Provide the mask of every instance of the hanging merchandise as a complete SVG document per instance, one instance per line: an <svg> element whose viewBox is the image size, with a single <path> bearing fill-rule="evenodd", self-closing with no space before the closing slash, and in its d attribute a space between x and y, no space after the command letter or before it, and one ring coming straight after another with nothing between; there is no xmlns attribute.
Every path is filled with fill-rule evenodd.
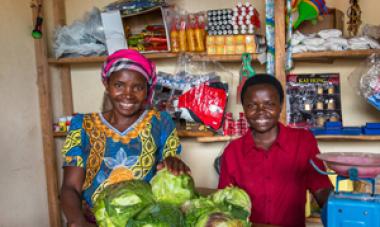
<svg viewBox="0 0 380 227"><path fill-rule="evenodd" d="M349 77L349 81L351 85L357 92L357 93L378 110L380 110L380 55L373 54L364 62L356 69L351 73Z"/></svg>
<svg viewBox="0 0 380 227"><path fill-rule="evenodd" d="M358 30L362 22L361 19L361 10L359 5L358 4L358 0L350 0L350 6L347 11L347 15L349 19L348 23L347 21L348 26L347 31L348 29L349 35L350 37L355 36L358 34Z"/></svg>
<svg viewBox="0 0 380 227"><path fill-rule="evenodd" d="M266 33L267 53L266 72L271 75L274 75L275 59L275 28L274 17L275 19L274 10L274 0L266 0Z"/></svg>
<svg viewBox="0 0 380 227"><path fill-rule="evenodd" d="M54 48L54 54L56 58L65 57L92 56L98 56L106 54L106 39L102 22L100 10L97 8L93 8L92 11L85 14L83 19L74 21L71 25L68 25L58 28L55 33Z"/></svg>
<svg viewBox="0 0 380 227"><path fill-rule="evenodd" d="M292 0L287 0L286 3L287 20L287 24L286 43L286 58L285 67L286 71L290 71L291 70L293 66L292 51L292 45L291 41L293 32L293 28L292 23L293 25L292 6Z"/></svg>
<svg viewBox="0 0 380 227"><path fill-rule="evenodd" d="M328 11L324 0L299 0L297 1L293 1L293 10L295 18L294 19L294 29L297 29L302 22L305 21L309 20L316 24L318 17L318 16L322 14L326 14Z"/></svg>
<svg viewBox="0 0 380 227"><path fill-rule="evenodd" d="M35 23L34 28L32 32L32 37L35 39L40 39L42 36L42 27L43 19L41 15L42 14L41 12L42 8L42 4L38 3L32 3L32 6L33 8L37 7L37 14Z"/></svg>
<svg viewBox="0 0 380 227"><path fill-rule="evenodd" d="M213 87L213 84L202 83L198 86L192 88L183 94L179 96L178 103L178 108L186 108L190 111L204 124L216 130L220 128L223 118L225 109L227 102L227 94L225 90L217 87Z"/></svg>
<svg viewBox="0 0 380 227"><path fill-rule="evenodd" d="M198 62L192 60L192 55L188 54L180 54L178 60L175 75L159 72L153 100L153 105L157 108L168 112L175 118L177 123L183 120L187 123L192 122L201 123L215 130L220 129L224 117L224 113L227 105L228 89L229 84L232 84L232 74L224 69L221 64L212 61Z"/></svg>
<svg viewBox="0 0 380 227"><path fill-rule="evenodd" d="M239 84L237 88L236 102L239 103L240 103L240 96L242 88L246 80L255 75L256 73L253 67L252 66L252 58L251 54L247 53L243 53L242 56L242 63L239 74L240 74L239 79Z"/></svg>

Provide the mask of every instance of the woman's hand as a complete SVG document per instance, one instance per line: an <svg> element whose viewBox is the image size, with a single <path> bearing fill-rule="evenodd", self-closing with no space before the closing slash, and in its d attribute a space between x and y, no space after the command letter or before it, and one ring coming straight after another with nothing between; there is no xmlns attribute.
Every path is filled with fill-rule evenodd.
<svg viewBox="0 0 380 227"><path fill-rule="evenodd" d="M190 168L180 159L176 157L170 156L157 165L157 170L160 170L166 167L168 170L169 171L175 175L179 175L184 173L186 174L191 174Z"/></svg>

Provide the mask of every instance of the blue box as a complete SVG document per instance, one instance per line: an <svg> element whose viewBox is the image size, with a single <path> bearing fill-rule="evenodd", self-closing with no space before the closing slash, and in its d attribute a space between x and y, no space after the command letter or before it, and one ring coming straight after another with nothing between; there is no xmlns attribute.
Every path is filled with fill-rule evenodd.
<svg viewBox="0 0 380 227"><path fill-rule="evenodd" d="M370 123L366 123L365 128L370 129L380 129L380 123L378 122L372 122Z"/></svg>
<svg viewBox="0 0 380 227"><path fill-rule="evenodd" d="M358 135L362 134L362 128L360 127L343 127L342 130L342 134L345 135Z"/></svg>
<svg viewBox="0 0 380 227"><path fill-rule="evenodd" d="M327 204L327 227L380 227L380 195L376 195L372 196L369 194L356 194L348 192L332 192L329 197Z"/></svg>

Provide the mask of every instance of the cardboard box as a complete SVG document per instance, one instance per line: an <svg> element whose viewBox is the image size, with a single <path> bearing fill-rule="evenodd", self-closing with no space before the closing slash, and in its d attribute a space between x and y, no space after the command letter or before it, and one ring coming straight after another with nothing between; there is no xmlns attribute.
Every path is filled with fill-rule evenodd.
<svg viewBox="0 0 380 227"><path fill-rule="evenodd" d="M128 40L129 35L133 34L137 34L141 33L141 31L145 29L147 25L162 25L164 28L164 36L165 34L167 48L163 50L141 51L142 53L153 52L167 52L171 50L170 45L170 38L168 28L166 21L166 9L163 7L155 7L150 9L136 14L126 15L122 15L122 21L124 29L124 32Z"/></svg>
<svg viewBox="0 0 380 227"><path fill-rule="evenodd" d="M320 15L320 17L318 20L317 24L314 24L310 21L303 21L297 30L304 34L309 34L319 32L320 30L327 29L338 29L342 31L343 32L344 19L344 15L342 11L335 9L329 9L329 13L325 15Z"/></svg>
<svg viewBox="0 0 380 227"><path fill-rule="evenodd" d="M125 39L125 36L122 22L120 12L117 10L113 10L115 11L110 11L101 13L102 24L103 24L106 41L107 50L109 55L118 50L127 48L127 43Z"/></svg>
<svg viewBox="0 0 380 227"><path fill-rule="evenodd" d="M162 7L155 7L148 10L139 13L127 15L121 15L119 11L110 11L101 13L102 21L106 38L106 43L108 54L112 54L113 52L119 49L128 48L128 37L132 34L137 34L141 33L144 28L148 25L163 25L165 32L166 42L167 48L163 50L157 51L158 50L150 51L141 51L142 53L153 52L166 52L170 51L170 41L169 34L165 18L166 10Z"/></svg>

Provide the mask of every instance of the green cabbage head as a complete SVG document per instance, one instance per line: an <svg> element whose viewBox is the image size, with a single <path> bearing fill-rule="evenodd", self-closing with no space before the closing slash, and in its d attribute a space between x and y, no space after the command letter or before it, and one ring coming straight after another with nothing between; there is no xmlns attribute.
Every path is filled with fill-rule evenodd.
<svg viewBox="0 0 380 227"><path fill-rule="evenodd" d="M182 205L186 201L194 198L197 196L196 193L193 178L187 174L182 174L177 176L171 173L165 168L161 170L152 178L151 182L152 190L154 197L157 202L160 202L172 204L178 206Z"/></svg>
<svg viewBox="0 0 380 227"><path fill-rule="evenodd" d="M230 186L223 189L220 189L210 196L212 199L214 203L232 208L236 210L241 208L248 213L248 218L251 212L251 206L252 206L250 198L246 192L244 190L234 186Z"/></svg>
<svg viewBox="0 0 380 227"><path fill-rule="evenodd" d="M184 226L184 218L182 213L177 206L172 205L163 203L157 203L151 205L147 207L138 214L131 220L130 219L126 227L180 227Z"/></svg>
<svg viewBox="0 0 380 227"><path fill-rule="evenodd" d="M220 212L215 212L201 216L195 226L196 227L249 227L252 225L247 221L233 218L232 216L226 213Z"/></svg>
<svg viewBox="0 0 380 227"><path fill-rule="evenodd" d="M93 211L96 218L97 222L100 227L125 227L129 219L138 213L146 207L154 203L153 195L149 184L141 180L129 180L131 181L126 181L106 187L100 194L94 203Z"/></svg>

